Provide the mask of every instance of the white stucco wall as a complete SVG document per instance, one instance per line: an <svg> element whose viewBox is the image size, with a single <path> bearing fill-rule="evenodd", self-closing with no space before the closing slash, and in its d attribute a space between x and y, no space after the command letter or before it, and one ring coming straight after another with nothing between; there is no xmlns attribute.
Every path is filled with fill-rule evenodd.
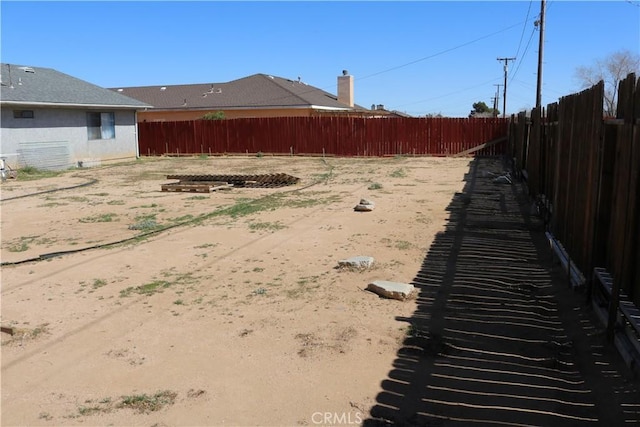
<svg viewBox="0 0 640 427"><path fill-rule="evenodd" d="M137 154L137 137L135 111L131 110L101 109L90 109L45 108L17 107L3 105L1 109L0 124L0 154L8 156L6 162L13 167L18 167L20 159L10 155L17 153L26 146L37 147L37 150L43 153L47 152L47 147L68 147L69 158L67 167L77 166L78 161L89 159L97 159L102 163L118 160L135 159ZM113 112L115 117L115 139L89 140L87 126L87 111L98 112ZM34 110L34 118L14 118L14 110Z"/></svg>

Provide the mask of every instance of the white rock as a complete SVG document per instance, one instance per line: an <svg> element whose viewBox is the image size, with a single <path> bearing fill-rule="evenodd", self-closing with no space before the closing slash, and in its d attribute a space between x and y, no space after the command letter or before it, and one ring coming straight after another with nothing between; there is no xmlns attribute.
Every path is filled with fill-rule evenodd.
<svg viewBox="0 0 640 427"><path fill-rule="evenodd" d="M403 301L415 297L417 291L414 285L403 283L378 280L369 284L366 289L383 297Z"/></svg>
<svg viewBox="0 0 640 427"><path fill-rule="evenodd" d="M362 269L367 269L372 267L374 263L374 258L369 256L358 256L338 261L339 267L346 267Z"/></svg>
<svg viewBox="0 0 640 427"><path fill-rule="evenodd" d="M367 211L371 211L375 208L375 204L374 203L370 201L365 199L361 199L359 204L355 206L354 210L357 211L362 211L366 212Z"/></svg>

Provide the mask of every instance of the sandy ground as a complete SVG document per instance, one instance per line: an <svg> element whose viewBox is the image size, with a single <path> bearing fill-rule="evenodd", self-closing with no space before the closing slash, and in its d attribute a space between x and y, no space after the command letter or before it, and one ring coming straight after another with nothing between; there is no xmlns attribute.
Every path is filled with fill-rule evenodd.
<svg viewBox="0 0 640 427"><path fill-rule="evenodd" d="M2 184L2 262L17 264L2 267L2 325L17 328L14 337L2 333L2 425L293 425L358 424L367 417L408 329L397 317L409 317L416 309L415 301L388 300L364 290L370 280L412 281L436 233L444 228L448 217L447 205L463 187L470 160L429 158L335 159L268 157L164 158L69 172L59 177L30 181L9 181ZM302 179L296 186L270 189L235 188L229 191L202 194L159 191L168 174L260 174L286 173ZM181 224L164 232L119 244L21 263L47 254L88 248L139 236L148 224L162 226ZM359 255L373 256L377 264L368 271L338 270L338 260ZM355 212L353 208L364 197L377 204L373 212ZM94 178L97 183L72 189L61 188L87 183Z"/></svg>

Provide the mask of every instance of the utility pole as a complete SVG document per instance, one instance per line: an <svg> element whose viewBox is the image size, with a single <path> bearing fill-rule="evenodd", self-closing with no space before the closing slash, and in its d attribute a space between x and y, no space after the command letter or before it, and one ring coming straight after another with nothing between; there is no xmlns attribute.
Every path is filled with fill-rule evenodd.
<svg viewBox="0 0 640 427"><path fill-rule="evenodd" d="M494 106L494 110L497 111L498 109L500 97L499 95L501 84L495 84L493 85L497 87L496 92L496 94ZM497 117L498 114L497 113L493 115Z"/></svg>
<svg viewBox="0 0 640 427"><path fill-rule="evenodd" d="M538 24L540 33L539 36L539 49L538 60L537 81L536 104L536 108L540 109L541 105L542 87L542 79L543 55L545 19L545 0L541 0L541 5L540 20L535 24Z"/></svg>
<svg viewBox="0 0 640 427"><path fill-rule="evenodd" d="M503 102L503 118L507 117L506 116L506 110L507 88L507 83L508 65L508 61L512 61L516 59L515 57L508 58L504 57L506 58L497 58L498 61L504 61L504 81Z"/></svg>

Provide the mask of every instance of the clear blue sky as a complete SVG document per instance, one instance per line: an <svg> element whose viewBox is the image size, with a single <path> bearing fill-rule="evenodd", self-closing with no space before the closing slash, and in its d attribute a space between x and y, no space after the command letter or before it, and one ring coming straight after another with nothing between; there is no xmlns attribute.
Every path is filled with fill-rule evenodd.
<svg viewBox="0 0 640 427"><path fill-rule="evenodd" d="M476 101L483 101L490 107L498 85L503 83L503 63L497 57L517 57L509 66L507 113L512 113L535 106L538 36L534 23L540 13L540 1L487 1L301 2L222 2L206 1L184 2L142 1L80 2L1 1L1 60L5 63L52 68L103 87L115 87L224 82L259 73L297 79L335 94L337 78L345 68L355 79L355 102L366 107L376 104L415 115L440 113L447 116L466 116ZM574 77L575 69L622 49L640 52L640 1L570 1L548 0L544 43L543 105L582 89Z"/></svg>

